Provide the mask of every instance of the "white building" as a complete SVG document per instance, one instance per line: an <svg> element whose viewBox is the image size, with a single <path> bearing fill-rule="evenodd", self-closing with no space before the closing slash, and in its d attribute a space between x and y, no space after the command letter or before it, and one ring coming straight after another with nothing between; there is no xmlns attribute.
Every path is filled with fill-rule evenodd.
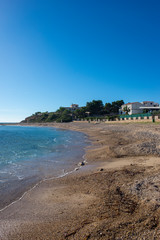
<svg viewBox="0 0 160 240"><path fill-rule="evenodd" d="M72 111L74 111L81 108L79 106L78 104L71 104L71 106L69 107L65 107L65 109Z"/></svg>
<svg viewBox="0 0 160 240"><path fill-rule="evenodd" d="M120 111L119 109L119 114L126 114L126 111L124 111L124 108L128 107L126 108L130 111L128 113L129 115L136 114L140 114L144 112L146 109L146 111L151 112L155 110L160 110L160 106L159 104L152 101L145 101L141 102L135 102L129 103L122 105Z"/></svg>
<svg viewBox="0 0 160 240"><path fill-rule="evenodd" d="M79 105L77 104L71 104L70 108L73 110L79 109Z"/></svg>

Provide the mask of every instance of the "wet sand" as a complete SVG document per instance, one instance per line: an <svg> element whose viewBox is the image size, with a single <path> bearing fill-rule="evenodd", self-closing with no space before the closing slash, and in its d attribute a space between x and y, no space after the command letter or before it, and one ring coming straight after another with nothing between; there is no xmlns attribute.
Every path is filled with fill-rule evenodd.
<svg viewBox="0 0 160 240"><path fill-rule="evenodd" d="M160 187L160 125L151 123L147 124L113 124L73 123L66 124L49 124L51 126L83 132L87 134L92 142L92 146L86 150L87 165L74 173L58 179L43 182L27 193L23 198L0 213L0 239L30 240L41 239L45 240L82 239L160 239L160 195L159 191Z"/></svg>

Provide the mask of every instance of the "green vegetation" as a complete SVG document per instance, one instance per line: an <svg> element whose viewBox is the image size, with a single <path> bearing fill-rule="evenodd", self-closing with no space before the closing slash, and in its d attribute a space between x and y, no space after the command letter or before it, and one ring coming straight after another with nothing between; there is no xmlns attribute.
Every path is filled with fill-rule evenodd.
<svg viewBox="0 0 160 240"><path fill-rule="evenodd" d="M59 115L57 119L56 118L56 122L71 122L72 120L72 115L71 111L70 111L66 109L64 109Z"/></svg>
<svg viewBox="0 0 160 240"><path fill-rule="evenodd" d="M86 106L86 110L91 116L96 115L102 115L104 111L104 106L102 101L100 100L94 100L91 102L87 102Z"/></svg>
<svg viewBox="0 0 160 240"><path fill-rule="evenodd" d="M158 115L160 116L160 110L156 111L153 111L152 114L153 116Z"/></svg>
<svg viewBox="0 0 160 240"><path fill-rule="evenodd" d="M112 102L110 109L110 112L113 114L119 114L119 110L120 108L124 103L124 101L123 100L120 100Z"/></svg>
<svg viewBox="0 0 160 240"><path fill-rule="evenodd" d="M76 109L74 112L75 119L81 118L85 118L87 115L86 111L86 107L83 107L79 109Z"/></svg>
<svg viewBox="0 0 160 240"><path fill-rule="evenodd" d="M37 114L37 112L31 116L26 118L23 122L32 123L50 122L68 122L72 121L72 115L71 111L70 111L66 109L61 107L62 108L60 108L55 112L42 112L44 113L38 112Z"/></svg>
<svg viewBox="0 0 160 240"><path fill-rule="evenodd" d="M122 118L129 118L138 117L136 118L141 117L149 117L153 115L150 113L140 113L142 114L138 114L126 115L119 115L120 120Z"/></svg>
<svg viewBox="0 0 160 240"><path fill-rule="evenodd" d="M126 105L123 109L124 112L128 115L128 114L130 111L130 110Z"/></svg>
<svg viewBox="0 0 160 240"><path fill-rule="evenodd" d="M114 120L117 116L119 112L119 108L124 104L124 100L117 101L110 103L106 103L105 106L101 100L94 100L86 103L86 106L74 110L62 107L61 107L55 112L37 112L31 116L26 118L23 122L24 123L28 123L55 122L70 122L73 120L77 120L84 119L94 121L92 120L103 119Z"/></svg>

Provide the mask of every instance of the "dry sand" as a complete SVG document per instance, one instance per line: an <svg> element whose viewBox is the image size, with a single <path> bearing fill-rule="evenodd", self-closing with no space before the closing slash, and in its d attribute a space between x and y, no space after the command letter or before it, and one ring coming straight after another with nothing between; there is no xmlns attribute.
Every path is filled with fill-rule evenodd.
<svg viewBox="0 0 160 240"><path fill-rule="evenodd" d="M46 181L38 185L32 190L27 193L21 200L10 206L0 213L0 239L5 240L52 240L74 239L78 240L97 239L149 239L160 239L160 138L160 125L151 123L145 124L113 124L73 123L66 124L49 124L52 126L79 131L86 133L92 142L92 146L86 150L87 165L83 167L78 171L72 174L59 179Z"/></svg>

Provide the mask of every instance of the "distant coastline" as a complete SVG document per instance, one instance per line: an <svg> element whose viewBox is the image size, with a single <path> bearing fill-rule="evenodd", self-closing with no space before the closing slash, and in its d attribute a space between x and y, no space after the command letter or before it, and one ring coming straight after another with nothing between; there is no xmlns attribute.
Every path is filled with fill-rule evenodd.
<svg viewBox="0 0 160 240"><path fill-rule="evenodd" d="M0 125L15 125L19 124L19 122L0 122Z"/></svg>

